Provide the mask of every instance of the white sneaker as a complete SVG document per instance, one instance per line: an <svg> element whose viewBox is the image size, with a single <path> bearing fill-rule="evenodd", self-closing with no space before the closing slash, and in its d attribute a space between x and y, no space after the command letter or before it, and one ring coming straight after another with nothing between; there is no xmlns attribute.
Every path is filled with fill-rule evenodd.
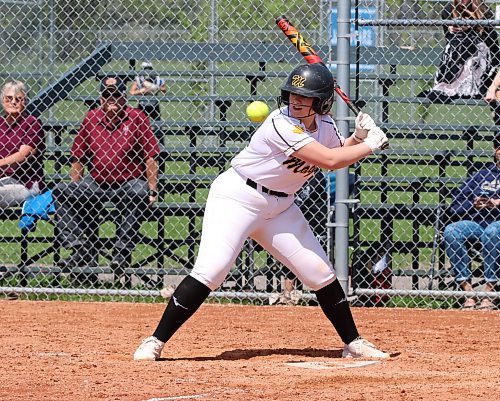
<svg viewBox="0 0 500 401"><path fill-rule="evenodd" d="M358 338L350 343L345 345L342 354L342 358L358 358L362 357L375 358L388 358L391 356L389 354L379 350L373 344L366 340L362 338Z"/></svg>
<svg viewBox="0 0 500 401"><path fill-rule="evenodd" d="M155 336L151 336L144 339L135 352L132 358L137 361L154 361L160 358L161 353L165 343L159 340Z"/></svg>

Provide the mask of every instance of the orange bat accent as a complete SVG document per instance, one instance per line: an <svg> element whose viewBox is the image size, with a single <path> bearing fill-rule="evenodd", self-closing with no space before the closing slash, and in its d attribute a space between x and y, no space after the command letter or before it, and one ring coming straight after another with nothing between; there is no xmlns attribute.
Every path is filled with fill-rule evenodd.
<svg viewBox="0 0 500 401"><path fill-rule="evenodd" d="M282 16L277 19L276 22L278 26L284 33L306 60L309 64L324 63L320 56L317 53L307 42L294 26L292 25L286 17Z"/></svg>

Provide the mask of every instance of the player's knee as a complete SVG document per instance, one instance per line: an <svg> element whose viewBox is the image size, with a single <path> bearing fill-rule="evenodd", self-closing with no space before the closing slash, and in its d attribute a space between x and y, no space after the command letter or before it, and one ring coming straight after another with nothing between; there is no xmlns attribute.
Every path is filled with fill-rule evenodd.
<svg viewBox="0 0 500 401"><path fill-rule="evenodd" d="M224 272L213 269L205 268L199 266L195 266L190 274L194 278L209 288L213 291L219 287L223 282L228 273Z"/></svg>
<svg viewBox="0 0 500 401"><path fill-rule="evenodd" d="M310 255L308 252L308 257L290 258L296 268L294 268L302 283L313 290L319 289L332 282L335 278L335 272L331 264L316 255Z"/></svg>

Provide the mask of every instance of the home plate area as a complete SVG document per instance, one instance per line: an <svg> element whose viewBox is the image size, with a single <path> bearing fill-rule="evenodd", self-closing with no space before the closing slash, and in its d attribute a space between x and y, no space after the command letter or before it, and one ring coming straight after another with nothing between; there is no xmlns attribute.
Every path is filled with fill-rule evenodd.
<svg viewBox="0 0 500 401"><path fill-rule="evenodd" d="M324 361L306 362L298 361L296 362L288 362L284 365L300 368L311 369L315 370L336 369L341 369L362 367L379 363L382 361Z"/></svg>

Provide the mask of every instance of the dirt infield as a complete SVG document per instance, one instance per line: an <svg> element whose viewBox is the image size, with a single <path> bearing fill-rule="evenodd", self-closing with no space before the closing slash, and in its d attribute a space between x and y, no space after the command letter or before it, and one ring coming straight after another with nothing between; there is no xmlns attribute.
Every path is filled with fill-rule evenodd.
<svg viewBox="0 0 500 401"><path fill-rule="evenodd" d="M353 309L360 330L364 336L389 351L402 354L383 362L364 366L350 367L342 366L348 361L340 358L342 344L319 309L314 307L206 305L171 339L160 362L133 362L131 355L143 336L150 334L163 310L162 304L0 301L0 400L61 400L82 401L105 400L135 401L200 400L339 400L343 401L356 400L500 400L500 312L438 311L394 309Z"/></svg>

